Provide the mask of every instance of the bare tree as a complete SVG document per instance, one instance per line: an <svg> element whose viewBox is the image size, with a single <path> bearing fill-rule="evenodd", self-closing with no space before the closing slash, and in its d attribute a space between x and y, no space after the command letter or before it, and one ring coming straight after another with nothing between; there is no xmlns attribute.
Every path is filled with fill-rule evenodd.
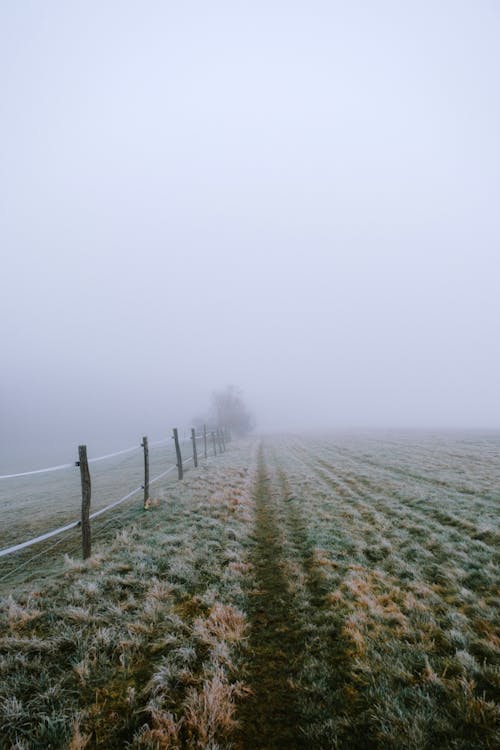
<svg viewBox="0 0 500 750"><path fill-rule="evenodd" d="M253 429L254 423L253 417L244 403L242 393L240 389L233 385L229 385L223 390L214 392L212 396L212 411L216 424L221 427L228 427L233 434L240 436L246 435Z"/></svg>

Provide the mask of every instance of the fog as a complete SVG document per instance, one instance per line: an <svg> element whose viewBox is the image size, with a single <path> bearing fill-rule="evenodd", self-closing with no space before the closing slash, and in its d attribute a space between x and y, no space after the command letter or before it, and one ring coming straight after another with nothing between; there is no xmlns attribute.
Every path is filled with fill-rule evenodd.
<svg viewBox="0 0 500 750"><path fill-rule="evenodd" d="M375 427L500 427L500 242L500 5L492 0L305 2L83 2L3 0L0 9L0 241L2 257L1 321L2 333L0 470L73 457L80 442L94 451L124 448L146 434L159 439L207 408L213 390L233 383L241 388L259 431Z"/></svg>

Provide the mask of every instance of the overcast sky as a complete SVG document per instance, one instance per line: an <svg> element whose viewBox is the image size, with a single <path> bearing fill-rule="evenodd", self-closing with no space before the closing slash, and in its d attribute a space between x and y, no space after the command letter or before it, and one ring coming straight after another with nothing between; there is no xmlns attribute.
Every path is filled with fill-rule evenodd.
<svg viewBox="0 0 500 750"><path fill-rule="evenodd" d="M359 0L126 2L1 0L0 9L0 207L2 364L1 369L1 456L37 440L55 448L82 442L116 449L145 433L157 438L177 423L186 424L207 406L212 391L231 382L240 386L261 430L366 426L500 427L500 4L495 0Z"/></svg>

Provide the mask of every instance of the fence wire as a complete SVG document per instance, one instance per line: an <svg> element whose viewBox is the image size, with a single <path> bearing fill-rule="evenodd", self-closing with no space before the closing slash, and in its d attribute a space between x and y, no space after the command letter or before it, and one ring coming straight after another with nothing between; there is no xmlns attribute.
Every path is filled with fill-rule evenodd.
<svg viewBox="0 0 500 750"><path fill-rule="evenodd" d="M80 525L80 520L76 520L68 524L50 531L26 541L1 550L0 551L0 557L4 557L20 550L26 548L57 535L61 534ZM132 497L139 492L143 490L143 485L137 487L119 499L96 511L89 516L90 521L91 520L100 516L111 509L116 507ZM177 468L175 464L163 472L150 480L150 484L160 480L161 478ZM182 463L185 463L193 458L191 458Z"/></svg>
<svg viewBox="0 0 500 750"><path fill-rule="evenodd" d="M61 537L56 541L10 570L0 578L0 583L12 576L36 560L50 552L65 541L69 541L64 533L81 525L81 520L75 520L69 523L22 542L0 550L0 558L2 558L57 536ZM54 472L76 467L78 463L74 462L29 471L0 475L0 479L10 479ZM120 505L144 489L144 485L141 484L120 498L94 512L89 516L90 520L95 519ZM140 450L141 445L131 447L89 459L88 463L95 463ZM114 516L92 532L93 539L102 537L108 528L120 519ZM151 486L180 467L175 463L149 480ZM131 512L125 514L121 520L131 518L140 514L143 509L141 505L141 508L133 508ZM149 443L150 447L157 447L169 444L172 438L167 438ZM194 460L194 456L190 456L181 461L183 466ZM180 442L185 443L192 442L192 436L183 438ZM205 435L195 435L195 440L204 438Z"/></svg>

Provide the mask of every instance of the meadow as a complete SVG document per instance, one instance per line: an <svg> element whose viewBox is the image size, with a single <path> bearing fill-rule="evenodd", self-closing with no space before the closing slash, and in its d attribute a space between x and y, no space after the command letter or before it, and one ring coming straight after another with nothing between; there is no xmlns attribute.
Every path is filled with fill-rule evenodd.
<svg viewBox="0 0 500 750"><path fill-rule="evenodd" d="M7 578L0 589L0 747L19 750L31 748L200 748L346 748L475 749L500 747L499 531L500 436L492 434L390 434L276 438L232 443L227 452L187 472L184 480L157 483L152 509L143 512L136 498L97 543L89 561L54 550L38 578L36 569Z"/></svg>

